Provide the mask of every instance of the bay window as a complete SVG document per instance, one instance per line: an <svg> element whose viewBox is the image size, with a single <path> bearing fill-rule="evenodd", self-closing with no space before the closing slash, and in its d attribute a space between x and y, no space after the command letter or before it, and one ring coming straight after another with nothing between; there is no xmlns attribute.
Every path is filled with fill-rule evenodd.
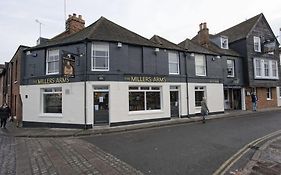
<svg viewBox="0 0 281 175"><path fill-rule="evenodd" d="M253 62L254 64L254 74L256 79L278 79L278 72L277 61L275 60L267 60L259 58L254 58Z"/></svg>

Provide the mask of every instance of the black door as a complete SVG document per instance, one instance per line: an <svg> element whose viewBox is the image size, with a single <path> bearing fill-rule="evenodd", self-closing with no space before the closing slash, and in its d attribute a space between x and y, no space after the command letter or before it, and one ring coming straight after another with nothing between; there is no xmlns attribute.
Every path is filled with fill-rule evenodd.
<svg viewBox="0 0 281 175"><path fill-rule="evenodd" d="M179 117L179 98L178 91L170 91L170 103L171 117Z"/></svg>
<svg viewBox="0 0 281 175"><path fill-rule="evenodd" d="M233 89L233 100L234 106L233 104L234 109L238 110L242 109L241 100L241 90L239 89Z"/></svg>
<svg viewBox="0 0 281 175"><path fill-rule="evenodd" d="M109 92L94 92L94 124L108 124L109 122L109 106L108 104Z"/></svg>

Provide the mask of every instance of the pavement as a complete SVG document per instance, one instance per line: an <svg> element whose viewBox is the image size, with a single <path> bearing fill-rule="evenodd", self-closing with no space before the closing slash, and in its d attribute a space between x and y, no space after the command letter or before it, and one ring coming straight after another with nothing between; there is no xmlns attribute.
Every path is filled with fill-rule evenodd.
<svg viewBox="0 0 281 175"><path fill-rule="evenodd" d="M166 121L156 122L114 127L108 127L104 126L86 130L80 129L42 128L17 128L14 123L9 122L6 129L0 129L0 174L73 174L72 171L79 174L143 174L124 162L103 151L94 145L84 142L78 138L82 136L87 136L101 134L106 134L116 132L122 132L150 128L182 124L194 122L201 122L202 118L196 116L189 118L173 119ZM234 172L228 172L229 174L242 175L281 175L281 136L271 139L258 148L245 166ZM258 112L246 111L227 111L223 114L209 115L206 121L233 117L240 117L253 115ZM281 111L281 108L274 108L257 111L266 114L271 111ZM67 162L62 164L63 160Z"/></svg>

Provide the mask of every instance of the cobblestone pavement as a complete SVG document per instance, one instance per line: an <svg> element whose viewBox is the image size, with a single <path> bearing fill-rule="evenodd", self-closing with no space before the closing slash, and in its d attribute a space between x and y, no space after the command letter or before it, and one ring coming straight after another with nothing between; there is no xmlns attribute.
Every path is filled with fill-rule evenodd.
<svg viewBox="0 0 281 175"><path fill-rule="evenodd" d="M243 169L232 174L239 175L281 175L281 137L278 137L274 139L267 142L257 150L253 157L251 159Z"/></svg>
<svg viewBox="0 0 281 175"><path fill-rule="evenodd" d="M12 175L16 173L15 171L16 167L15 147L15 139L11 137L5 136L1 135L3 136L0 136L0 175Z"/></svg>
<svg viewBox="0 0 281 175"><path fill-rule="evenodd" d="M76 138L16 138L9 136L0 135L0 175L65 175L76 175L80 174L93 175L117 175L121 174L127 175L142 174L141 172L111 155L103 151L99 148L91 144Z"/></svg>

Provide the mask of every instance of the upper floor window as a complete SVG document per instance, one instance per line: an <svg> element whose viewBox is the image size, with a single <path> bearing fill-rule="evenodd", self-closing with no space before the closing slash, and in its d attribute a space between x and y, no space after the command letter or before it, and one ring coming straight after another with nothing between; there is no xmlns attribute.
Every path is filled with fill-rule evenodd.
<svg viewBox="0 0 281 175"><path fill-rule="evenodd" d="M173 52L169 52L168 54L169 64L169 74L179 74L179 57L177 53Z"/></svg>
<svg viewBox="0 0 281 175"><path fill-rule="evenodd" d="M234 66L234 60L227 60L227 77L234 77L235 76L235 72L234 69L235 71Z"/></svg>
<svg viewBox="0 0 281 175"><path fill-rule="evenodd" d="M92 56L91 63L92 71L108 71L109 69L109 44L107 43L93 43L92 46Z"/></svg>
<svg viewBox="0 0 281 175"><path fill-rule="evenodd" d="M255 58L254 61L254 68L255 78L264 79L278 79L278 72L277 61L273 60L266 60L258 58Z"/></svg>
<svg viewBox="0 0 281 175"><path fill-rule="evenodd" d="M254 36L254 51L257 52L261 52L261 44L260 37L258 37Z"/></svg>
<svg viewBox="0 0 281 175"><path fill-rule="evenodd" d="M206 76L206 59L204 55L202 55L196 54L195 57L195 66L196 76Z"/></svg>
<svg viewBox="0 0 281 175"><path fill-rule="evenodd" d="M228 49L228 38L226 37L221 37L221 48L226 49Z"/></svg>
<svg viewBox="0 0 281 175"><path fill-rule="evenodd" d="M49 50L47 51L46 66L46 73L47 75L54 74L59 74L59 50Z"/></svg>

